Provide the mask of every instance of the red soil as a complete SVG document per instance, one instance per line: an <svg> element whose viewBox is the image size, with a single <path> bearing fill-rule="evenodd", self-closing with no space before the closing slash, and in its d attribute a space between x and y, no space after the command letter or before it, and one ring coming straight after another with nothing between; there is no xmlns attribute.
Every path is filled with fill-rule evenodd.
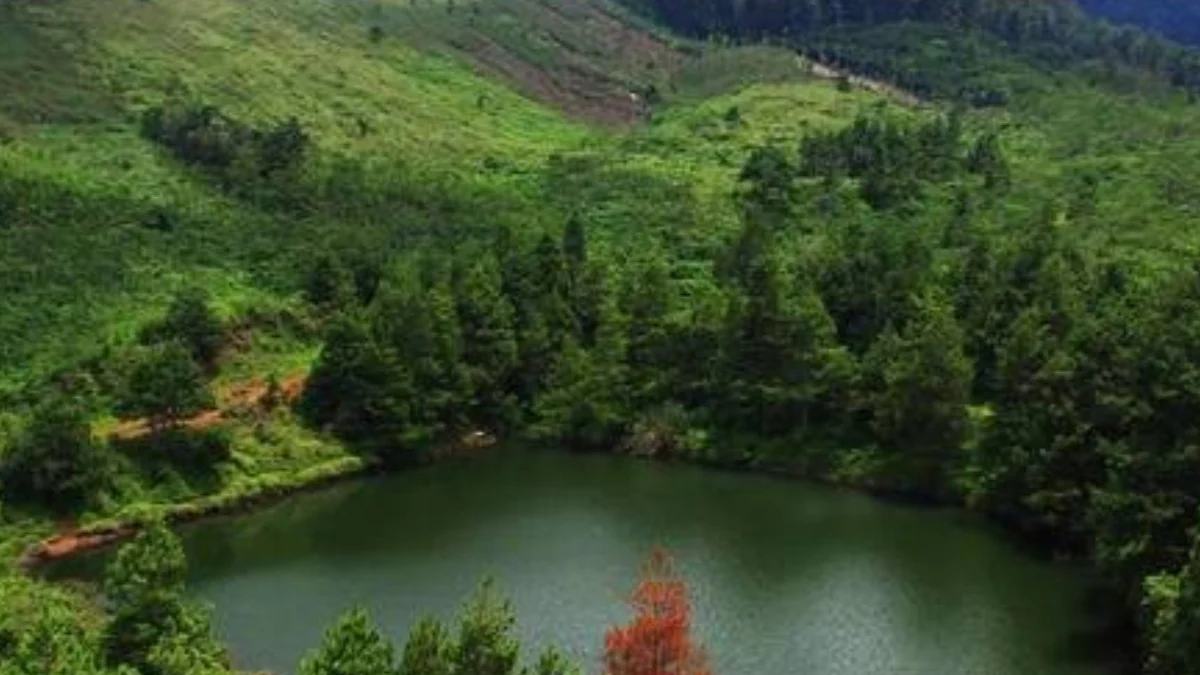
<svg viewBox="0 0 1200 675"><path fill-rule="evenodd" d="M220 408L204 411L178 424L191 430L200 431L210 429L224 421L230 411L237 409L251 408L260 405L267 394L268 386L265 380L257 378L249 381L234 384L219 393L218 398L221 404ZM131 440L143 437L151 433L151 426L147 418L121 421L111 432L112 437L122 440ZM295 402L303 391L306 379L304 374L295 374L280 381L280 390L284 402Z"/></svg>
<svg viewBox="0 0 1200 675"><path fill-rule="evenodd" d="M22 558L22 564L28 566L66 558L80 553L105 547L131 535L135 529L129 525L119 525L104 529L85 530L67 522L60 526L61 532L30 548ZM257 378L250 381L234 384L219 393L220 408L205 411L184 421L180 425L196 431L209 429L223 422L232 410L260 406L268 391L268 386L265 380ZM112 437L124 440L141 438L151 433L151 427L147 419L135 419L121 422L111 433ZM281 396L285 402L295 402L302 393L306 381L304 373L288 376L280 382Z"/></svg>

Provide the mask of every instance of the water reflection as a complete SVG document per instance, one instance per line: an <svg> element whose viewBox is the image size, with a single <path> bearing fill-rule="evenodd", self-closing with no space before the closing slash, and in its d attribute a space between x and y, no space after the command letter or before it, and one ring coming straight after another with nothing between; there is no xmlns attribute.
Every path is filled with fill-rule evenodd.
<svg viewBox="0 0 1200 675"><path fill-rule="evenodd" d="M776 479L622 460L613 457L513 452L345 485L297 498L250 515L192 526L186 530L194 593L216 604L219 631L233 646L240 665L288 673L330 620L350 604L364 604L398 640L421 612L451 616L480 577L492 574L513 597L527 638L536 644L550 642L566 646L596 672L604 628L626 616L622 602L644 555L656 544L673 549L693 585L698 624L720 673L768 675L1100 675L1111 672L1082 641L1098 628L1085 612L1086 574L1028 558L972 518L954 511L899 507L858 495Z"/></svg>

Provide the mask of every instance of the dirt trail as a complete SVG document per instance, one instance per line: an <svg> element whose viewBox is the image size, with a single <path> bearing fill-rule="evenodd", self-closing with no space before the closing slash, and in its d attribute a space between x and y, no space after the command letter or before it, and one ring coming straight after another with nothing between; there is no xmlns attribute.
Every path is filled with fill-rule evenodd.
<svg viewBox="0 0 1200 675"><path fill-rule="evenodd" d="M904 105L911 107L921 107L925 102L910 92L883 81L865 77L835 68L822 63L798 57L799 65L817 78L835 80L845 78L850 85L892 98Z"/></svg>
<svg viewBox="0 0 1200 675"><path fill-rule="evenodd" d="M36 545L23 555L20 564L25 567L31 567L37 564L64 559L86 552L104 548L129 537L135 531L132 526L120 525L107 529L92 531L72 531L53 536Z"/></svg>
<svg viewBox="0 0 1200 675"><path fill-rule="evenodd" d="M179 426L196 431L207 430L221 423L232 410L254 407L260 404L267 394L268 390L267 382L259 377L249 381L233 384L218 394L219 408L205 411L180 422ZM152 430L148 418L121 421L108 433L111 437L121 440L133 440L150 434ZM302 394L306 379L305 373L298 373L287 377L280 381L281 396L285 402L294 402Z"/></svg>
<svg viewBox="0 0 1200 675"><path fill-rule="evenodd" d="M32 547L22 558L22 565L31 565L66 558L83 552L105 547L130 536L136 529L127 523L99 529L82 529L71 523L64 523L59 527L60 533L47 539ZM198 431L209 429L221 423L234 410L255 407L262 403L269 390L267 382L259 377L251 380L234 384L219 392L218 399L221 407L200 413L180 423L184 427ZM147 419L124 420L109 432L110 437L122 440L132 440L146 436L152 432ZM280 393L284 402L295 402L302 393L306 382L306 373L296 373L280 381Z"/></svg>

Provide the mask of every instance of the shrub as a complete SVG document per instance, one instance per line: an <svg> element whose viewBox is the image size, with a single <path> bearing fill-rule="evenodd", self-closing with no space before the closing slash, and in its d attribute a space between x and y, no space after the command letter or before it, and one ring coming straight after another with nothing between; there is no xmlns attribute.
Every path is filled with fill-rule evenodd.
<svg viewBox="0 0 1200 675"><path fill-rule="evenodd" d="M228 188L272 178L276 174L297 167L303 162L310 140L297 119L292 118L268 128L256 128L227 116L213 105L183 105L170 103L147 110L142 121L142 132L145 137L167 148L181 161L211 171Z"/></svg>
<svg viewBox="0 0 1200 675"><path fill-rule="evenodd" d="M142 332L142 342L149 344L174 341L178 341L187 347L194 360L206 366L213 366L225 341L224 327L209 305L207 293L199 289L192 289L182 293L175 298L163 320L145 327Z"/></svg>
<svg viewBox="0 0 1200 675"><path fill-rule="evenodd" d="M212 405L212 396L207 390L202 370L193 359L190 351L180 342L171 342L146 350L130 375L126 385L126 390L118 407L119 411L132 416L149 418L151 426L158 429Z"/></svg>
<svg viewBox="0 0 1200 675"><path fill-rule="evenodd" d="M36 411L27 430L18 435L11 449L0 460L0 482L5 498L15 502L35 504L62 513L78 510L107 485L112 476L112 464L103 445L94 438L84 408L72 401L51 401Z"/></svg>

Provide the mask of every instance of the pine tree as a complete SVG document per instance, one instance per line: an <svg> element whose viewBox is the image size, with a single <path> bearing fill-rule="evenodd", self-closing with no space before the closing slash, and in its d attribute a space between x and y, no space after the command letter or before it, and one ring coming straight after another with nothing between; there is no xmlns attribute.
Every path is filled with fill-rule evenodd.
<svg viewBox="0 0 1200 675"><path fill-rule="evenodd" d="M324 310L333 311L344 308L353 296L354 283L348 270L339 258L329 254L320 256L309 274L304 289L305 298L312 304Z"/></svg>
<svg viewBox="0 0 1200 675"><path fill-rule="evenodd" d="M741 428L767 434L786 433L794 428L807 430L811 415L830 409L832 401L841 396L853 362L847 351L838 344L834 324L816 290L805 284L799 289L792 289L779 266L763 251L755 258L747 258L741 287L730 304L726 320L725 348L726 416Z"/></svg>
<svg viewBox="0 0 1200 675"><path fill-rule="evenodd" d="M573 272L582 269L588 260L587 240L586 231L582 220L577 214L573 214L568 220L564 229L562 249L568 265Z"/></svg>
<svg viewBox="0 0 1200 675"><path fill-rule="evenodd" d="M774 227L791 216L796 195L796 170L782 149L774 145L754 149L739 177L744 186L743 203L748 219L760 219Z"/></svg>
<svg viewBox="0 0 1200 675"><path fill-rule="evenodd" d="M418 396L413 374L397 357L394 349L377 341L364 320L351 314L336 317L329 330L324 347L306 386L300 408L309 420L319 425L328 426L348 441L368 442L398 461L409 458L409 451L423 444L430 432L415 417Z"/></svg>
<svg viewBox="0 0 1200 675"><path fill-rule="evenodd" d="M534 667L523 671L524 675L582 675L582 671L556 648L550 647L541 653Z"/></svg>
<svg viewBox="0 0 1200 675"><path fill-rule="evenodd" d="M144 339L155 342L177 341L187 346L193 358L199 363L207 367L213 366L225 341L223 325L210 307L207 294L199 289L193 289L182 293L174 299L165 317L160 323L152 325L145 331Z"/></svg>
<svg viewBox="0 0 1200 675"><path fill-rule="evenodd" d="M863 396L872 418L871 426L878 440L890 453L896 464L893 473L904 487L925 494L942 494L948 489L947 473L958 465L967 424L967 411L973 379L973 369L963 350L963 335L947 303L936 297L926 297L920 301L916 314L902 332L889 329L876 339L864 361L865 378Z"/></svg>
<svg viewBox="0 0 1200 675"><path fill-rule="evenodd" d="M473 422L498 431L515 423L515 401L507 390L517 366L518 350L514 309L502 290L502 280L499 267L493 257L482 256L461 273L455 288L457 312L461 327L462 359L469 385L471 401L468 416Z"/></svg>
<svg viewBox="0 0 1200 675"><path fill-rule="evenodd" d="M604 300L608 305L602 309L608 316L601 321L601 331L606 330L603 324L618 322L627 327L626 347L629 370L635 403L640 406L658 402L668 395L662 378L663 352L670 342L666 324L672 312L672 287L669 264L661 254L643 261L623 274L625 282L617 306L611 305L611 299Z"/></svg>
<svg viewBox="0 0 1200 675"><path fill-rule="evenodd" d="M212 633L210 621L206 612L186 599L184 592L186 561L180 541L162 522L154 522L146 526L133 541L122 547L106 571L104 592L112 607L112 618L105 631L105 645L109 663L133 666L146 675L186 675L216 672L227 660Z"/></svg>
<svg viewBox="0 0 1200 675"><path fill-rule="evenodd" d="M635 616L629 626L611 628L605 639L605 675L708 675L710 671L705 653L691 638L691 608L686 584L675 570L673 561L664 551L658 550L651 554L631 601Z"/></svg>
<svg viewBox="0 0 1200 675"><path fill-rule="evenodd" d="M568 340L554 369L535 405L536 423L533 430L538 437L588 448L611 448L619 442L629 427L632 414L629 372L626 362L627 348L627 330L624 318L611 299L606 304L595 347L586 350L573 339Z"/></svg>
<svg viewBox="0 0 1200 675"><path fill-rule="evenodd" d="M388 639L374 626L365 610L355 609L345 614L327 631L319 648L310 654L300 663L299 675L397 675L394 648Z"/></svg>
<svg viewBox="0 0 1200 675"><path fill-rule="evenodd" d="M452 639L445 627L437 619L423 618L413 628L406 642L397 675L454 675L455 671L453 662L454 650Z"/></svg>
<svg viewBox="0 0 1200 675"><path fill-rule="evenodd" d="M454 652L455 672L460 675L514 675L517 671L519 655L519 644L513 635L516 619L510 602L499 595L492 581L486 580L469 600L462 614Z"/></svg>
<svg viewBox="0 0 1200 675"><path fill-rule="evenodd" d="M448 285L438 279L433 286L400 292L396 298L386 299L381 305L381 312L378 317L383 340L394 349L399 360L412 374L412 384L421 395L414 400L411 410L414 422L427 429L431 438L440 438L461 429L472 400L471 372L464 358L465 346L454 295Z"/></svg>

